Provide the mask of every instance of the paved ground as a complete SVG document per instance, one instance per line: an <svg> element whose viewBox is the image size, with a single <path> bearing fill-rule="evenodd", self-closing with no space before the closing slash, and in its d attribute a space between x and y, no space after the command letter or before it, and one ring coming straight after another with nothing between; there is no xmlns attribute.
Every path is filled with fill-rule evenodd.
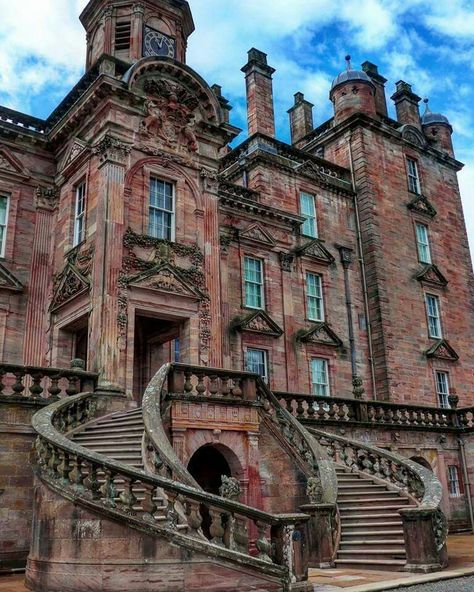
<svg viewBox="0 0 474 592"><path fill-rule="evenodd" d="M471 577L432 583L430 584L411 586L397 589L397 592L474 592L474 576Z"/></svg>

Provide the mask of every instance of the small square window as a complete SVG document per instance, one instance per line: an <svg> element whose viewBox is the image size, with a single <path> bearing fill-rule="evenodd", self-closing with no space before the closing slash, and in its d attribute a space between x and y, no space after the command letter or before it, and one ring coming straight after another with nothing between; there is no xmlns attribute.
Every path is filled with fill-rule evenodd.
<svg viewBox="0 0 474 592"><path fill-rule="evenodd" d="M268 359L267 352L264 350L248 348L246 354L246 371L256 374L260 375L264 381L264 382L268 383L269 378L268 375Z"/></svg>

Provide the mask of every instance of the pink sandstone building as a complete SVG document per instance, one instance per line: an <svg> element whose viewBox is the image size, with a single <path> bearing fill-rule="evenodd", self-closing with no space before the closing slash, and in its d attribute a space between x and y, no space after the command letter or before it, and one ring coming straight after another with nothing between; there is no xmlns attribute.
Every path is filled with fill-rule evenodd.
<svg viewBox="0 0 474 592"><path fill-rule="evenodd" d="M350 62L328 90L335 116L315 128L312 104L299 92L289 112L291 144L276 139L271 67L264 52L251 48L243 72L247 89L248 138L238 144L239 129L231 124L231 107L218 85L211 86L186 64L186 43L194 28L190 7L185 0L91 0L80 17L88 36L85 75L45 121L0 106L0 570L27 565L27 584L36 592L102 590L305 590L308 566L365 565L420 571L441 570L447 563L446 531L472 528L474 337L474 281L457 177L463 165L455 158L448 118L428 110L420 116L420 99L406 81L395 84L396 121L388 116L385 79L369 61L357 71Z"/></svg>

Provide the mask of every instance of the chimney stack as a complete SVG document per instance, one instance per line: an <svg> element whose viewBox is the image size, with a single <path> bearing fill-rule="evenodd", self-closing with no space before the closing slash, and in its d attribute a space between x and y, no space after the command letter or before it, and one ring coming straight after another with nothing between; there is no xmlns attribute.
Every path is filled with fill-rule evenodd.
<svg viewBox="0 0 474 592"><path fill-rule="evenodd" d="M273 93L273 83L272 79L275 69L269 66L267 62L267 55L253 47L248 53L249 61L242 69L246 76L248 123L249 136L259 133L274 137L275 135L275 123Z"/></svg>
<svg viewBox="0 0 474 592"><path fill-rule="evenodd" d="M303 93L299 92L294 95L295 99L295 103L293 107L288 110L290 119L291 139L292 144L295 145L300 140L314 129L313 118L313 109L314 105L305 99Z"/></svg>
<svg viewBox="0 0 474 592"><path fill-rule="evenodd" d="M416 126L421 132L422 130L419 108L420 97L413 93L411 85L403 81L396 82L396 92L391 98L395 103L398 123Z"/></svg>
<svg viewBox="0 0 474 592"><path fill-rule="evenodd" d="M362 65L362 70L367 74L374 84L376 89L375 100L377 113L387 118L388 113L385 89L386 78L379 74L378 70L378 66L366 60Z"/></svg>

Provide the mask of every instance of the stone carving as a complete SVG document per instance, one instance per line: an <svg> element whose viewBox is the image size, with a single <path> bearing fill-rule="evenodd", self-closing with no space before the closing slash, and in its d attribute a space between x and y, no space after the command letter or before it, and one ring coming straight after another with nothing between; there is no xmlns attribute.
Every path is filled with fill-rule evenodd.
<svg viewBox="0 0 474 592"><path fill-rule="evenodd" d="M101 162L103 163L107 161L113 161L119 164L125 164L127 158L131 151L132 147L130 144L127 144L119 139L107 134L99 142L93 149L93 153L98 156Z"/></svg>
<svg viewBox="0 0 474 592"><path fill-rule="evenodd" d="M419 213L427 216L433 218L437 215L437 211L428 199L428 198L422 195L418 195L413 198L407 205L408 209Z"/></svg>
<svg viewBox="0 0 474 592"><path fill-rule="evenodd" d="M217 172L206 168L202 168L200 172L200 176L205 190L212 193L217 193L219 188L219 182L220 178Z"/></svg>
<svg viewBox="0 0 474 592"><path fill-rule="evenodd" d="M439 508L433 516L433 528L437 550L440 551L444 548L448 536L449 530L448 522L446 517L442 511Z"/></svg>
<svg viewBox="0 0 474 592"><path fill-rule="evenodd" d="M0 290L3 289L19 292L23 291L23 286L21 282L9 271L7 269L4 265L0 263Z"/></svg>
<svg viewBox="0 0 474 592"><path fill-rule="evenodd" d="M240 233L240 239L247 239L261 243L270 246L274 246L275 242L271 235L267 232L258 224L252 224L251 226L241 232Z"/></svg>
<svg viewBox="0 0 474 592"><path fill-rule="evenodd" d="M281 269L284 271L291 272L293 269L294 262L295 256L291 253L287 253L281 252L279 253Z"/></svg>
<svg viewBox="0 0 474 592"><path fill-rule="evenodd" d="M152 96L145 100L145 116L140 125L140 132L146 139L151 140L174 150L178 149L192 153L198 151L198 141L194 132L195 120L194 111L198 104L194 96L190 95L186 90L175 84L165 80L152 80L145 83L145 92Z"/></svg>
<svg viewBox="0 0 474 592"><path fill-rule="evenodd" d="M234 501L238 501L241 494L241 490L240 483L236 478L225 476L227 475L222 475L221 480L222 480L222 484L219 490L220 495L225 498Z"/></svg>
<svg viewBox="0 0 474 592"><path fill-rule="evenodd" d="M365 390L363 386L363 380L358 376L354 376L352 382L353 387L353 391L352 391L355 399L363 399L363 395L365 394Z"/></svg>
<svg viewBox="0 0 474 592"><path fill-rule="evenodd" d="M425 138L421 132L415 127L408 124L401 127L401 132L402 138L411 143L419 147L424 147L427 143Z"/></svg>
<svg viewBox="0 0 474 592"><path fill-rule="evenodd" d="M321 481L318 477L310 477L307 482L306 494L309 499L311 504L321 504L323 501L323 490L322 486Z"/></svg>
<svg viewBox="0 0 474 592"><path fill-rule="evenodd" d="M341 339L337 335L325 322L316 324L310 331L304 330L297 333L296 340L304 343L312 343L326 345L334 347L342 347L343 343Z"/></svg>
<svg viewBox="0 0 474 592"><path fill-rule="evenodd" d="M295 248L294 254L299 257L303 256L307 256L312 257L318 260L318 261L327 265L331 265L335 262L335 258L333 256L319 239L315 239L296 249Z"/></svg>
<svg viewBox="0 0 474 592"><path fill-rule="evenodd" d="M283 331L275 321L264 311L258 311L252 313L243 319L237 318L233 321L232 326L233 330L261 333L276 337L280 337L283 333Z"/></svg>
<svg viewBox="0 0 474 592"><path fill-rule="evenodd" d="M432 264L425 266L416 276L418 281L426 283L433 285L444 287L448 285L448 280L444 276L436 265Z"/></svg>
<svg viewBox="0 0 474 592"><path fill-rule="evenodd" d="M446 340L439 340L430 348L426 351L426 356L430 358L434 358L441 359L454 362L459 360L459 356Z"/></svg>
<svg viewBox="0 0 474 592"><path fill-rule="evenodd" d="M77 271L72 264L68 263L63 272L55 277L55 291L50 310L53 310L61 306L75 297L89 289L89 281Z"/></svg>
<svg viewBox="0 0 474 592"><path fill-rule="evenodd" d="M55 209L58 205L59 191L57 187L37 187L35 195L35 204L37 208L39 208L51 211Z"/></svg>

